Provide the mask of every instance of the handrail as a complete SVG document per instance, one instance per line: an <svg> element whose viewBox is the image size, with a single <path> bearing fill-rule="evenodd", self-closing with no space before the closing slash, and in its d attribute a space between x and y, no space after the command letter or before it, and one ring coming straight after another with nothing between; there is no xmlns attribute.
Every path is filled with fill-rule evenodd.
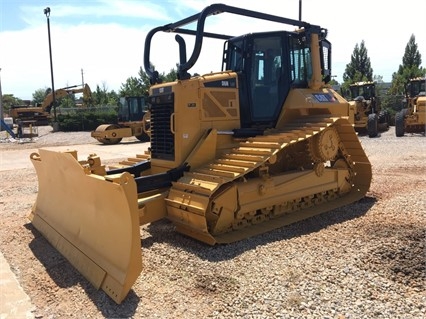
<svg viewBox="0 0 426 319"><path fill-rule="evenodd" d="M232 36L214 33L204 32L205 21L208 16L215 15L226 12L235 14L274 22L301 27L320 33L321 29L319 26L313 25L303 21L286 18L259 12L221 4L212 4L199 13L176 22L157 27L148 32L145 40L144 59L144 68L151 80L151 84L159 83L159 76L158 72L154 70L150 60L151 39L159 31L177 33L191 35L195 35L196 39L192 53L189 59L184 63L180 62L178 66L178 79L180 75L184 76L188 70L194 66L199 57L201 50L204 37L228 40ZM197 30L183 29L179 27L197 21Z"/></svg>

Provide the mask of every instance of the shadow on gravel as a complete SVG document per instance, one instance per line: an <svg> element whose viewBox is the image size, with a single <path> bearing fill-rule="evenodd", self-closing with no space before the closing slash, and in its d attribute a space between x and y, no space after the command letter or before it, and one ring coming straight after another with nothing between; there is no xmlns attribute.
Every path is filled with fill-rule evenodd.
<svg viewBox="0 0 426 319"><path fill-rule="evenodd" d="M371 137L366 133L362 132L359 132L357 133L358 137L363 138L369 138L371 139L380 138L383 132L378 132L377 136Z"/></svg>
<svg viewBox="0 0 426 319"><path fill-rule="evenodd" d="M323 213L278 229L231 244L210 246L176 232L172 223L166 219L148 225L145 230L149 236L142 240L142 248L148 249L156 243L166 243L173 247L187 251L204 260L216 262L232 259L245 252L273 242L287 240L315 232L330 226L363 216L373 206L376 201L375 197L366 197L356 203ZM141 300L132 289L123 302L119 306L102 291L95 288L36 230L30 222L24 226L31 231L34 237L29 245L34 255L42 264L48 274L58 287L72 289L81 287L96 306L105 318L128 318L133 317Z"/></svg>
<svg viewBox="0 0 426 319"><path fill-rule="evenodd" d="M112 299L101 290L98 290L75 269L34 227L30 222L24 226L33 233L34 237L29 246L35 256L41 263L50 277L58 287L63 288L81 287L94 304L102 314L104 318L132 318L136 312L140 299L132 289L123 302L119 305L115 303Z"/></svg>
<svg viewBox="0 0 426 319"><path fill-rule="evenodd" d="M197 256L202 259L214 262L232 259L245 252L270 243L278 241L287 240L307 234L319 231L324 228L363 216L375 204L376 198L367 196L355 203L326 212L272 231L236 242L228 244L219 244L214 246L210 246L176 232L172 223L166 220L162 220L148 225L147 231L151 236L142 240L142 248L149 248L154 244L160 242L167 243L173 246L187 251Z"/></svg>
<svg viewBox="0 0 426 319"><path fill-rule="evenodd" d="M140 144L142 145L148 142L142 142L136 139L134 140L129 140L123 141L125 140L118 142L120 143L114 144L106 144L95 142L96 145L104 147L108 147L112 145L127 145Z"/></svg>
<svg viewBox="0 0 426 319"><path fill-rule="evenodd" d="M377 274L397 283L417 289L419 291L426 291L425 283L426 281L426 261L425 246L426 230L423 225L409 222L403 223L394 223L390 222L381 222L380 224L364 225L365 231L371 241L380 242L380 245L368 245L371 249L362 254L359 260L359 266L360 268Z"/></svg>

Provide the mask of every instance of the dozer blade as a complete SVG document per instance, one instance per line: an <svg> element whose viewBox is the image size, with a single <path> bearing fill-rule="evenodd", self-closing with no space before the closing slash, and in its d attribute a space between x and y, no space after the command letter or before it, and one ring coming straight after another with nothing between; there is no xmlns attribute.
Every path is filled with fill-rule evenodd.
<svg viewBox="0 0 426 319"><path fill-rule="evenodd" d="M38 178L38 195L29 218L36 229L85 277L98 289L102 289L117 303L121 303L138 277L142 269L140 233L138 216L136 184L133 178L129 173L125 173L104 177L88 173L72 154L39 149L39 154L35 153L31 154L31 160L35 168Z"/></svg>

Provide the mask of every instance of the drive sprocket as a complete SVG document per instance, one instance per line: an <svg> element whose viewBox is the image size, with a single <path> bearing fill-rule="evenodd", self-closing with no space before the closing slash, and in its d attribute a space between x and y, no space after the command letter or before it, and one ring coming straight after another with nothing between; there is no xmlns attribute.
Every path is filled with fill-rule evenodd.
<svg viewBox="0 0 426 319"><path fill-rule="evenodd" d="M324 162L333 160L337 155L339 147L338 148L339 142L339 137L337 132L334 127L329 127L321 132L321 133L316 135L309 140L309 151L312 159L314 163L320 162Z"/></svg>

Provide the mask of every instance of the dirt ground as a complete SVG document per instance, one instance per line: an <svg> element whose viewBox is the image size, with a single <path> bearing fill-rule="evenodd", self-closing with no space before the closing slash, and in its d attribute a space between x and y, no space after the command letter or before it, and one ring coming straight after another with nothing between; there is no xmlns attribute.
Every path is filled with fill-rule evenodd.
<svg viewBox="0 0 426 319"><path fill-rule="evenodd" d="M226 248L212 248L175 233L170 223L162 222L141 228L142 252L144 268L140 277L122 305L117 305L102 292L97 290L86 280L34 229L27 218L37 194L37 177L33 168L0 171L1 188L0 199L1 215L0 248L19 282L35 306L35 318L228 318L260 318L269 317L319 318L359 318L363 315L369 318L421 318L425 313L425 293L426 165L426 137L412 134L397 139L393 127L376 138L359 137L373 168L373 180L366 198L343 209L326 215L325 219L315 218L297 225L280 230ZM0 145L1 163L8 161L8 151L24 150L48 146L81 144L82 139L89 144L96 144L87 132L65 133L52 133L47 126L34 141L15 143L3 141ZM294 294L288 294L285 302L261 312L255 312L262 307L253 299L255 294L264 295L282 289L285 285L271 287L277 279L265 279L282 271L283 260L275 266L275 259L280 260L280 255L293 256L294 261L284 260L298 276ZM345 269L353 266L354 275L351 292L329 291L329 300L342 298L338 306L322 301L323 316L313 308L315 297L306 292L310 285L325 287L326 283L334 285L340 278L330 279L332 269ZM372 300L373 305L363 309L354 309L355 298ZM321 263L324 276L309 277ZM379 277L387 288L369 288ZM375 273L378 277L365 278L366 273ZM406 307L416 311L404 315ZM265 298L271 302L279 302L275 297ZM342 210L347 215L343 218L340 214ZM341 263L352 266L335 266ZM299 257L301 264L295 264ZM357 286L362 281L363 288Z"/></svg>

